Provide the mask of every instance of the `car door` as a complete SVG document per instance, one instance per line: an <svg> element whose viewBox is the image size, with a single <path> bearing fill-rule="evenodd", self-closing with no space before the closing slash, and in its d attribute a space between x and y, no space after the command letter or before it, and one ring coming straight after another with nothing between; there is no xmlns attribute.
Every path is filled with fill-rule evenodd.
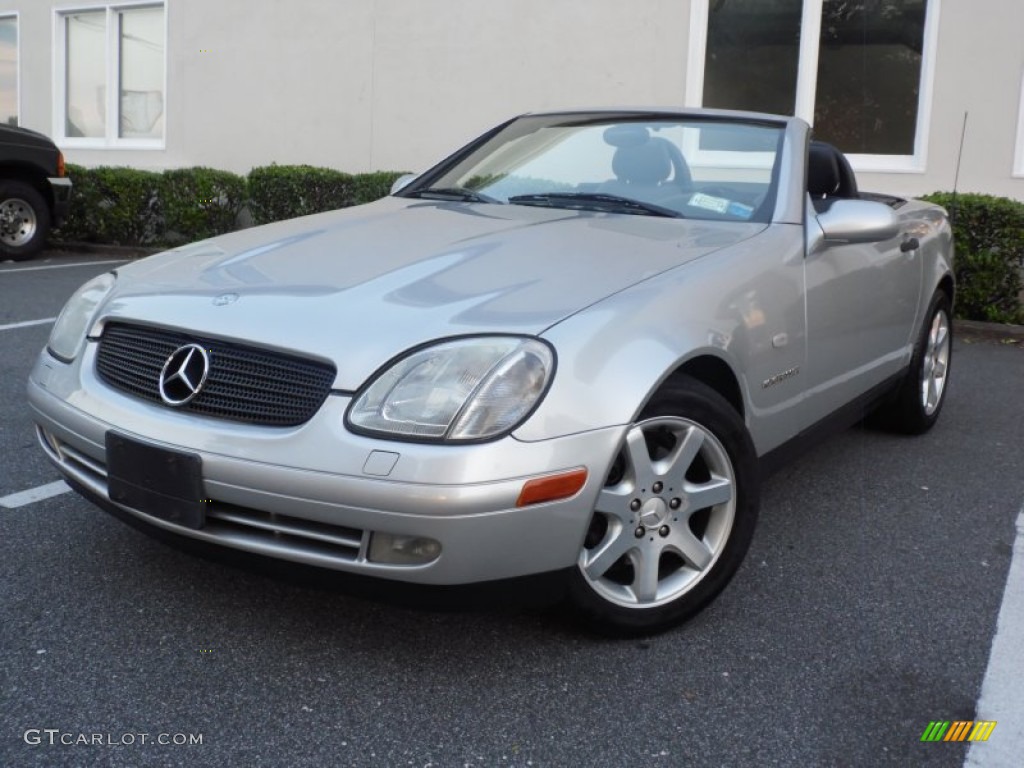
<svg viewBox="0 0 1024 768"><path fill-rule="evenodd" d="M806 414L816 421L899 373L908 361L922 281L921 259L916 249L901 249L905 236L903 232L891 239L872 243L832 243L826 241L815 208L807 198L807 245L805 261L808 348Z"/></svg>

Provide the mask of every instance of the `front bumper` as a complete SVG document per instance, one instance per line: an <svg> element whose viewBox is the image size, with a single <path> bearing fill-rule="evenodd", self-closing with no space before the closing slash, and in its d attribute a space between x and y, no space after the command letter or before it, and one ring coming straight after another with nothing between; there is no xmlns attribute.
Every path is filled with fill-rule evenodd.
<svg viewBox="0 0 1024 768"><path fill-rule="evenodd" d="M72 183L70 179L65 177L52 177L48 179L54 202L52 221L53 227L58 227L66 218L69 213L72 193Z"/></svg>
<svg viewBox="0 0 1024 768"><path fill-rule="evenodd" d="M602 483L625 428L613 427L535 443L523 443L511 437L493 443L471 446L446 446L399 443L359 437L345 431L341 419L349 398L332 395L311 422L293 429L251 427L182 414L117 393L92 376L91 343L78 364L64 365L43 351L29 381L28 394L43 451L67 478L109 504L104 436L109 429L163 447L197 453L201 456L207 524L195 531L116 504L141 525L210 544L307 565L421 584L466 584L512 578L568 568L575 564ZM585 487L570 499L518 508L514 505L526 480L578 466L589 470ZM440 555L425 565L401 565L371 561L370 546L374 534L429 538L441 543ZM399 455L387 477L370 459L378 451Z"/></svg>

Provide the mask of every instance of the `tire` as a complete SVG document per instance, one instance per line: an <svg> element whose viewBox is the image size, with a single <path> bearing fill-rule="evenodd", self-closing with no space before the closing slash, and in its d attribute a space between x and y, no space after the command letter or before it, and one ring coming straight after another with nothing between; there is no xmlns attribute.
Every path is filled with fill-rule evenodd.
<svg viewBox="0 0 1024 768"><path fill-rule="evenodd" d="M755 451L743 421L725 399L699 381L686 379L659 392L628 430L596 505L577 563L570 576L569 595L580 615L599 633L621 636L650 634L666 630L695 614L724 589L744 558L751 541L759 508L759 472Z"/></svg>
<svg viewBox="0 0 1024 768"><path fill-rule="evenodd" d="M50 228L51 220L49 209L43 197L35 188L24 182L9 180L0 182L0 260L9 260L20 261L30 258L42 250Z"/></svg>
<svg viewBox="0 0 1024 768"><path fill-rule="evenodd" d="M880 408L871 421L884 428L910 435L921 434L929 430L937 421L945 400L952 355L952 329L950 300L944 291L937 291L930 303L915 348L908 371L893 400Z"/></svg>

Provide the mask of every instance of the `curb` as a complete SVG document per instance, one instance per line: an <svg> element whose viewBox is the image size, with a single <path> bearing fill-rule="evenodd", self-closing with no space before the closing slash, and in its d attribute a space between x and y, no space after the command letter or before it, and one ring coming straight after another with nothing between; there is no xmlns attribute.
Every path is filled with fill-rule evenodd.
<svg viewBox="0 0 1024 768"><path fill-rule="evenodd" d="M1024 340L1024 325L1003 324L968 320L954 319L953 324L955 333L963 335L991 339L1003 339Z"/></svg>

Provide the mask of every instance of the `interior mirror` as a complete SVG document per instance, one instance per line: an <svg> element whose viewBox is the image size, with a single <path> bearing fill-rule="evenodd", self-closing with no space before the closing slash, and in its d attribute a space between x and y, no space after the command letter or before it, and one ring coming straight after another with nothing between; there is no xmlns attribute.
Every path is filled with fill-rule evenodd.
<svg viewBox="0 0 1024 768"><path fill-rule="evenodd" d="M391 186L389 194L393 195L405 187L417 178L417 174L411 173L406 173L395 180Z"/></svg>
<svg viewBox="0 0 1024 768"><path fill-rule="evenodd" d="M838 199L833 201L827 210L817 214L818 222L824 233L825 240L832 243L866 243L884 241L898 236L900 232L900 222L893 209L883 203L866 200L854 200Z"/></svg>

